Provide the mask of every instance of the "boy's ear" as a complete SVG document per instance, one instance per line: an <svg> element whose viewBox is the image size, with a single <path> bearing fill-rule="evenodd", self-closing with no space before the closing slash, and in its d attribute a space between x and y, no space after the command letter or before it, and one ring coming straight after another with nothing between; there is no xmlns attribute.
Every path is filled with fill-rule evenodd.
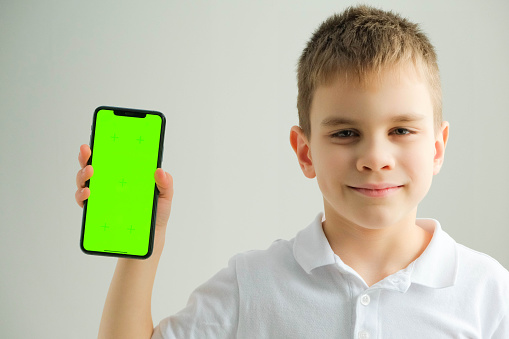
<svg viewBox="0 0 509 339"><path fill-rule="evenodd" d="M298 126L292 126L290 134L290 142L292 147L296 154L301 168L305 176L310 179L315 177L316 175L311 157L310 146L309 142L306 137L302 129Z"/></svg>
<svg viewBox="0 0 509 339"><path fill-rule="evenodd" d="M434 169L433 172L434 175L438 174L444 162L445 150L448 139L449 133L449 124L446 120L442 124L441 129L436 138L435 143Z"/></svg>

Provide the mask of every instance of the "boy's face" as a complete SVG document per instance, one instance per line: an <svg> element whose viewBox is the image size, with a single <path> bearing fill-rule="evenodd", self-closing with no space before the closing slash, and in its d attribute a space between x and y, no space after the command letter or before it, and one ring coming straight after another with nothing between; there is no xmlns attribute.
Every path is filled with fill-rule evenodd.
<svg viewBox="0 0 509 339"><path fill-rule="evenodd" d="M300 128L294 125L291 132L291 143L297 155L304 174L311 179L316 176L324 201L324 209L327 220L334 220L373 229L378 229L400 223L415 223L417 206L429 190L433 175L438 173L442 164L448 135L448 123L444 122L436 138L433 127L433 111L431 99L426 83L422 82L411 66L396 72L385 72L379 84L363 89L337 81L327 86L320 86L315 92L310 111L311 137L308 141ZM361 190L369 185L389 184L390 190ZM396 119L404 115L407 119Z"/></svg>

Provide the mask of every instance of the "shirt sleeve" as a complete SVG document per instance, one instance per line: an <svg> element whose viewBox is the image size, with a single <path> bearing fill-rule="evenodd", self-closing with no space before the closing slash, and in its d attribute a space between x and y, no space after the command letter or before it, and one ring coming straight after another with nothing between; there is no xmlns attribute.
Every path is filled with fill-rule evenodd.
<svg viewBox="0 0 509 339"><path fill-rule="evenodd" d="M500 323L495 332L491 338L494 339L505 339L509 338L509 313L506 313L506 314L502 319Z"/></svg>
<svg viewBox="0 0 509 339"><path fill-rule="evenodd" d="M229 260L228 267L221 270L209 280L200 286L193 292L189 298L187 306L177 314L163 319L156 327L153 334L152 339L195 338L235 338L237 330L239 309L239 291L236 270L236 256Z"/></svg>

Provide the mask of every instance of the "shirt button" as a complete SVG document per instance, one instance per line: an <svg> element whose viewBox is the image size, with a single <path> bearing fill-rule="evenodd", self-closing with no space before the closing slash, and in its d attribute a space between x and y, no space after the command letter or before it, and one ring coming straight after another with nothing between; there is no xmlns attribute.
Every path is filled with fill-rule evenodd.
<svg viewBox="0 0 509 339"><path fill-rule="evenodd" d="M358 334L358 338L361 339L369 339L369 333L366 331L360 331Z"/></svg>
<svg viewBox="0 0 509 339"><path fill-rule="evenodd" d="M361 304L365 306L369 305L370 301L370 299L369 295L365 294L361 297Z"/></svg>
<svg viewBox="0 0 509 339"><path fill-rule="evenodd" d="M400 279L396 278L392 278L391 280L394 284L398 284L400 281Z"/></svg>

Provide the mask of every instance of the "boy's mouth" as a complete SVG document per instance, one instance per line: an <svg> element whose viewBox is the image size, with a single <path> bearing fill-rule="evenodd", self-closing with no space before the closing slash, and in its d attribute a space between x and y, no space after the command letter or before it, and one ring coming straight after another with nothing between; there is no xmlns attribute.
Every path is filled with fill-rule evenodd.
<svg viewBox="0 0 509 339"><path fill-rule="evenodd" d="M365 184L354 186L348 186L354 188L366 189L377 190L396 187L404 186L402 185L395 184L389 183L380 183L376 184Z"/></svg>
<svg viewBox="0 0 509 339"><path fill-rule="evenodd" d="M405 185L390 184L386 183L380 184L367 184L361 185L357 187L347 186L351 188L355 191L365 196L372 197L385 197L393 193L398 191L398 190Z"/></svg>

